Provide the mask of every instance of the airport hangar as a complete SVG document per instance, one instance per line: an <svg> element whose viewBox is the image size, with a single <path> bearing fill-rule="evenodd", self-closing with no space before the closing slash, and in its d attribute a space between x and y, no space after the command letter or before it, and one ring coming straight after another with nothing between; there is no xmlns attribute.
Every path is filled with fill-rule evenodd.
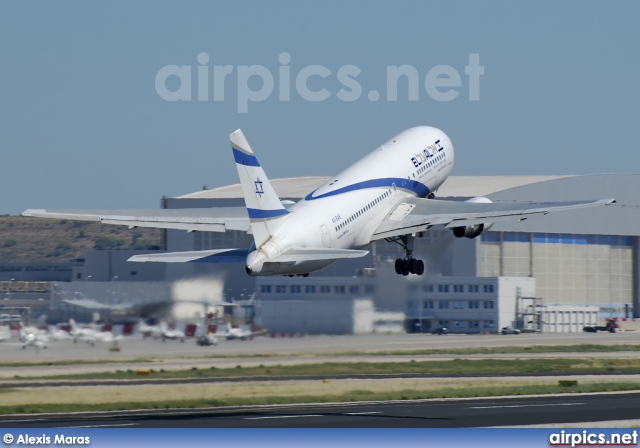
<svg viewBox="0 0 640 448"><path fill-rule="evenodd" d="M294 277L247 277L241 265L171 264L166 267L168 280L224 273L226 297L248 296L254 292L259 301L258 315L263 326L277 331L292 332L426 331L445 325L452 332L494 332L507 325L539 331L576 332L586 325L595 325L605 317L637 318L640 311L640 200L640 175L601 174L576 176L451 176L436 194L439 198L484 196L494 200L537 201L542 202L616 198L617 204L532 217L520 223L516 220L497 223L477 239L455 238L450 230L436 226L416 240L416 256L425 260L425 275L402 277L393 272L393 261L403 253L397 244L379 241L370 246L370 255L361 259L340 261L306 278ZM168 230L165 247L169 251L198 250L250 246L252 237L241 232L215 233ZM163 198L163 207L170 208L245 206L241 188L237 184L197 192L174 198ZM282 200L297 201L329 179L324 176L272 180L272 184Z"/></svg>
<svg viewBox="0 0 640 448"><path fill-rule="evenodd" d="M53 279L48 289L53 310L63 301L76 303L75 297L93 297L98 301L120 304L134 299L147 303L176 301L183 290L186 300L232 301L246 304L260 324L274 332L347 333L378 331L428 331L444 325L452 332L476 333L497 331L507 325L538 331L574 332L601 322L603 317L637 317L640 310L640 239L640 200L634 192L640 191L640 175L601 175L577 176L451 176L437 193L438 198L484 196L497 200L553 201L616 198L618 204L528 218L525 222L507 221L495 225L477 239L455 238L450 230L436 226L416 240L416 255L425 261L425 275L402 277L393 273L393 261L403 253L399 246L379 240L369 247L371 254L361 259L340 261L307 277L247 277L241 264L134 264L126 262L133 251L92 251L83 264L69 267L69 279ZM214 233L167 230L165 248L169 251L198 250L250 246L252 237L241 232ZM162 208L245 206L240 185L230 185L174 198L162 198ZM326 181L324 176L272 180L280 199L296 201ZM9 297L13 300L22 296L15 288ZM186 284L197 285L190 288L175 288ZM4 291L11 283L0 282ZM12 277L23 279L18 271Z"/></svg>

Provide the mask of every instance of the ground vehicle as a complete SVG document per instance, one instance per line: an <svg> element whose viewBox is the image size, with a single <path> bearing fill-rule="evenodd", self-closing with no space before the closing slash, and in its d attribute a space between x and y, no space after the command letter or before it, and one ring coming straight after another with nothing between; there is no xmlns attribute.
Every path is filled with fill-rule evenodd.
<svg viewBox="0 0 640 448"><path fill-rule="evenodd" d="M512 328L513 327L508 326L507 327L503 327L501 330L501 334L505 335L512 334L516 335L520 334L520 330Z"/></svg>
<svg viewBox="0 0 640 448"><path fill-rule="evenodd" d="M606 326L587 326L583 327L583 332L591 332L595 333L599 331L604 331L612 333L615 333L618 328L619 330L619 325L616 319L606 319Z"/></svg>
<svg viewBox="0 0 640 448"><path fill-rule="evenodd" d="M444 335L448 334L448 331L446 327L439 327L432 331L432 334L440 335Z"/></svg>
<svg viewBox="0 0 640 448"><path fill-rule="evenodd" d="M209 333L201 336L196 340L197 345L200 346L206 346L217 345L217 339L213 334Z"/></svg>

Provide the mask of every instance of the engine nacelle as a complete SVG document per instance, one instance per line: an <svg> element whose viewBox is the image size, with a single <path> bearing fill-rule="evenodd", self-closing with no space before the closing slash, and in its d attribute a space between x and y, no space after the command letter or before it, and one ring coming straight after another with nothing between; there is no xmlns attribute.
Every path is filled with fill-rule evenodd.
<svg viewBox="0 0 640 448"><path fill-rule="evenodd" d="M484 229L484 224L478 224L480 225L466 226L455 227L452 229L455 237L459 238L466 237L471 239L476 237L480 235Z"/></svg>
<svg viewBox="0 0 640 448"><path fill-rule="evenodd" d="M458 238L466 237L472 239L480 235L484 231L488 230L494 223L480 223L480 224L465 226L456 227L452 228L454 236ZM477 203L492 203L492 201L485 197L476 197L469 199L464 202Z"/></svg>

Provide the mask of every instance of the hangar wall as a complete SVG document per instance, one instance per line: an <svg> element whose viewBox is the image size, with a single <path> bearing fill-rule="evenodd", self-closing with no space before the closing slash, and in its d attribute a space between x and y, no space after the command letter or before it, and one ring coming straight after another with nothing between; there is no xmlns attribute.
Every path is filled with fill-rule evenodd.
<svg viewBox="0 0 640 448"><path fill-rule="evenodd" d="M489 232L481 236L478 276L498 276L536 277L536 294L548 303L586 304L606 306L631 304L633 295L633 237L602 235L589 235L513 232Z"/></svg>
<svg viewBox="0 0 640 448"><path fill-rule="evenodd" d="M571 235L586 236L589 240L586 245L599 247L588 247L585 260L591 266L577 268L594 273L593 264L598 264L599 269L594 278L587 278L587 291L595 288L596 292L591 294L601 307L609 307L626 304L633 308L633 317L640 317L640 295L638 241L640 234L640 198L637 194L640 189L640 174L595 174L560 178L501 190L488 195L492 200L557 201L584 200L615 198L618 203L603 207L588 208L536 217L521 222L509 221L497 223L491 230L504 232L535 233L543 232L560 234L560 238ZM573 278L572 284L560 279L557 283L562 291L562 302L565 297L572 299L569 285L584 285L584 276L568 273L567 278ZM569 266L569 261L565 260L563 249L570 249L561 242L561 247L555 251L560 253L562 269ZM619 241L614 240L607 241L606 236L621 237ZM549 294L554 294L551 288L545 287ZM607 288L613 288L612 294L607 294ZM629 271L631 276L631 285L629 289ZM631 298L627 295L631 288Z"/></svg>

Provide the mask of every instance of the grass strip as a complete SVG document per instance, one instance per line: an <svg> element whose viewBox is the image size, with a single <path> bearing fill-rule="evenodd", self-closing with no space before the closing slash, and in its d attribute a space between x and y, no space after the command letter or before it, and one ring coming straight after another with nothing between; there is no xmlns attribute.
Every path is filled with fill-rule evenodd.
<svg viewBox="0 0 640 448"><path fill-rule="evenodd" d="M419 391L408 389L391 392L375 392L364 389L355 390L341 394L306 395L298 396L262 396L246 398L202 399L159 401L126 401L114 403L90 404L80 403L68 404L27 404L12 406L0 406L0 414L66 413L73 412L114 411L153 409L178 409L259 405L314 403L337 403L367 401L411 400L426 399L459 398L528 395L576 393L611 392L631 391L640 389L640 382L615 382L613 383L594 383L569 387L554 385L531 385L511 387L507 386L459 388L446 388L435 391Z"/></svg>

